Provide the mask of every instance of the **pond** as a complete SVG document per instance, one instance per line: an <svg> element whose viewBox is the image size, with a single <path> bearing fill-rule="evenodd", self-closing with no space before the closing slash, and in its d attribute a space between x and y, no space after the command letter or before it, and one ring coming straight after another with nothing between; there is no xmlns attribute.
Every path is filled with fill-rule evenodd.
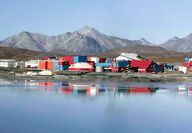
<svg viewBox="0 0 192 133"><path fill-rule="evenodd" d="M140 133L147 132L145 133L180 132L192 132L192 129L189 124L192 123L192 83L139 83L90 81L90 82L73 81L55 82L28 80L25 81L9 80L0 79L0 132L3 133L75 133L79 132L90 133L106 132L113 133L113 132L124 133L131 132L136 133Z"/></svg>

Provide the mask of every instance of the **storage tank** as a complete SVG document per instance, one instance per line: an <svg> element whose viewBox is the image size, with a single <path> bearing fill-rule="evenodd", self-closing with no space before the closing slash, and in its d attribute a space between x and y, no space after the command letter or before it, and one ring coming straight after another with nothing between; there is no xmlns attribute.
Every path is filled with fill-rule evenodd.
<svg viewBox="0 0 192 133"><path fill-rule="evenodd" d="M76 64L72 64L69 68L68 70L71 71L93 71L94 68L89 64L87 63L74 63Z"/></svg>
<svg viewBox="0 0 192 133"><path fill-rule="evenodd" d="M103 66L96 66L96 72L103 72Z"/></svg>

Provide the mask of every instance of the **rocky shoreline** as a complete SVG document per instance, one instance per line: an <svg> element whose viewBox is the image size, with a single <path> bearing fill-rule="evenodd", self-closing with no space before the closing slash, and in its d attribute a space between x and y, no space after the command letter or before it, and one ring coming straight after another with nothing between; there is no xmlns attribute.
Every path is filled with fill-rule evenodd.
<svg viewBox="0 0 192 133"><path fill-rule="evenodd" d="M192 82L192 74L185 74L178 72L160 73L156 74L146 73L121 73L105 72L101 73L91 72L79 72L59 71L53 71L53 75L51 76L30 76L23 74L23 71L19 70L10 71L0 70L0 78L4 79L17 80L39 80L58 81L64 81L68 80L83 81L110 81L129 82Z"/></svg>

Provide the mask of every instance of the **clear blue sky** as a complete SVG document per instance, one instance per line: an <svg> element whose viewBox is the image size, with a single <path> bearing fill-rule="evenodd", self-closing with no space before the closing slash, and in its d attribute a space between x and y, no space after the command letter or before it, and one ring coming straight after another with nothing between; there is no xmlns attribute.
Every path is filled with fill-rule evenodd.
<svg viewBox="0 0 192 133"><path fill-rule="evenodd" d="M129 39L138 39L143 37L152 42L153 43L161 43L174 36L184 37L185 36L192 32L192 0L0 0L0 40L12 35L16 34L22 31L37 32L49 35L56 35L64 33L69 31L73 31L81 28L86 25L93 27L108 35L111 35Z"/></svg>

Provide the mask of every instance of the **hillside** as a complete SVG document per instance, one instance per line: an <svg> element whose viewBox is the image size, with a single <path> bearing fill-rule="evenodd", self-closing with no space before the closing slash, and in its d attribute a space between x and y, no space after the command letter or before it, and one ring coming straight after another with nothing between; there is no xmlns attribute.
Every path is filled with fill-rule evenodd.
<svg viewBox="0 0 192 133"><path fill-rule="evenodd" d="M167 50L157 46L150 46L138 45L134 45L132 46L128 46L121 48L112 49L102 53L87 55L89 56L108 57L115 57L120 55L120 53L127 52L132 52L138 53L143 56L147 57L155 61L160 62L184 62L184 58L187 57L192 57L192 53L182 53L170 51ZM13 59L27 61L25 60L36 59L44 59L45 57L54 56L60 56L69 55L69 53L66 53L62 51L59 51L63 54L58 54L46 52L41 52L29 50L19 48L1 47L0 45L0 59Z"/></svg>
<svg viewBox="0 0 192 133"><path fill-rule="evenodd" d="M129 46L126 46L122 48L118 48L109 50L105 52L97 54L95 54L93 55L104 57L115 57L119 55L121 53L139 53L141 55L149 57L163 57L178 56L176 57L181 56L186 56L182 54L184 53L182 53L176 52L164 49L164 48L158 46L154 46L138 45L133 45Z"/></svg>
<svg viewBox="0 0 192 133"><path fill-rule="evenodd" d="M0 47L0 59L8 59L23 60L23 61L33 59L43 59L48 56L62 56L61 54L49 53L44 52L40 52L29 50L18 48L2 47Z"/></svg>

